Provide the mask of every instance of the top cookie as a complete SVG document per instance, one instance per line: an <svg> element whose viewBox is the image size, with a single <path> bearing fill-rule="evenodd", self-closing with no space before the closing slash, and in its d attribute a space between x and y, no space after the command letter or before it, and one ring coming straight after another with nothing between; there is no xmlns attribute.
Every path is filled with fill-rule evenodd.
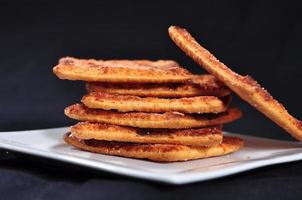
<svg viewBox="0 0 302 200"><path fill-rule="evenodd" d="M145 60L105 60L83 59L78 59L70 57L67 57L60 59L59 64L53 68L53 72L61 79L75 80L79 80L93 82L119 82L123 83L127 82L146 83L165 83L169 82L173 83L179 82L183 82L189 79L192 74L188 71L178 65L175 61L169 60L159 60L155 61Z"/></svg>

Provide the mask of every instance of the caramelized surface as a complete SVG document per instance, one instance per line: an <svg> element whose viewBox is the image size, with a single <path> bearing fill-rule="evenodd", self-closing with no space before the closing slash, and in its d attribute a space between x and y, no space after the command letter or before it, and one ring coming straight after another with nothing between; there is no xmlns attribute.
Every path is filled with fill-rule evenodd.
<svg viewBox="0 0 302 200"><path fill-rule="evenodd" d="M103 92L93 92L86 95L82 98L82 103L91 108L107 110L116 110L122 112L136 111L147 112L167 112L172 111L187 113L215 113L224 112L231 100L230 96L224 97L224 100L218 98L213 96L208 96L188 97L172 99L167 98L149 97L141 97L130 95L124 95L114 94Z"/></svg>
<svg viewBox="0 0 302 200"><path fill-rule="evenodd" d="M143 144L123 142L112 142L90 139L92 140L80 140L75 137L68 132L64 137L65 142L78 148L84 150L97 153L120 156L134 158L147 159L155 161L165 162L182 161L223 155L228 154L234 152L238 150L242 147L244 143L242 139L235 137L224 137L223 142L216 146L207 147L178 145L168 144Z"/></svg>
<svg viewBox="0 0 302 200"><path fill-rule="evenodd" d="M177 144L199 146L211 146L220 144L222 140L222 135L221 126L212 127L195 129L144 129L136 128L105 124L85 122L81 122L71 127L71 134L79 139L92 139L110 141L128 142L139 143L147 143L170 144Z"/></svg>
<svg viewBox="0 0 302 200"><path fill-rule="evenodd" d="M205 75L192 76L190 80L189 80L184 83L163 83L159 84L153 83L114 83L90 82L86 84L86 88L88 92L105 92L114 94L127 95L131 95L143 97L160 97L179 98L183 97L206 96L211 96L222 97L230 94L230 90L226 87L219 81L211 75L203 74Z"/></svg>
<svg viewBox="0 0 302 200"><path fill-rule="evenodd" d="M241 112L236 108L232 108L223 113L215 114L185 114L177 112L155 113L133 112L125 113L114 111L106 111L98 109L91 109L81 104L75 104L70 106L65 109L65 114L69 117L81 121L85 121L105 123L118 125L125 126L129 126L143 128L166 128L170 129L183 128L193 128L211 126L227 123L231 122L241 117Z"/></svg>
<svg viewBox="0 0 302 200"><path fill-rule="evenodd" d="M59 64L53 68L53 72L61 79L76 80L88 81L93 82L93 81L110 82L132 82L153 83L176 82L182 82L190 79L191 73L178 65L175 61L167 60L150 61L148 60L105 60L83 59L78 59L70 57L66 57L59 60Z"/></svg>

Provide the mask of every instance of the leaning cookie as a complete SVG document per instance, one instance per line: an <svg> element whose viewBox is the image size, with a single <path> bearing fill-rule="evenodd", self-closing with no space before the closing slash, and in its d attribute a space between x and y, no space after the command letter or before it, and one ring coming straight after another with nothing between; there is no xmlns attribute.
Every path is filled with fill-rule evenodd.
<svg viewBox="0 0 302 200"><path fill-rule="evenodd" d="M186 30L179 27L171 26L169 29L169 34L171 38L175 43L179 47L189 56L197 63L210 73L221 81L242 98L253 106L289 133L295 138L300 141L302 141L302 123L298 120L288 113L284 106L276 100L263 88L253 79L249 76L242 76L234 72L221 62L213 55L207 50L198 43Z"/></svg>

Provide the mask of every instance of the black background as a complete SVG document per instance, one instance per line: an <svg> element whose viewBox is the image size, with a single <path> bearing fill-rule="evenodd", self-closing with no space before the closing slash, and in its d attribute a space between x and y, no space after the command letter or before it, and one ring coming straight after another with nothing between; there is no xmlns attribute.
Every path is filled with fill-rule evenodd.
<svg viewBox="0 0 302 200"><path fill-rule="evenodd" d="M50 1L46 2L32 1L15 2L11 1L0 1L0 131L48 128L69 125L75 123L63 115L63 107L79 101L84 92L83 83L59 80L52 73L52 68L62 56L71 56L85 58L116 59L120 58L135 59L175 59L183 66L195 73L205 72L181 52L168 37L167 29L171 24L187 28L199 42L211 51L222 61L238 73L251 75L277 98L297 118L302 118L302 107L301 82L302 10L300 1L239 1L120 1ZM51 161L42 160L17 154L8 159L0 161L0 193L7 197L47 198L62 197L96 197L136 199L144 197L160 197L180 199L205 197L250 198L269 196L276 199L301 197L302 163L298 162L256 170L227 178L180 187L170 187L101 173L91 172L91 170L76 168ZM225 126L225 130L273 138L292 140L285 132L248 105L236 97L233 104L241 108L245 114L241 120Z"/></svg>

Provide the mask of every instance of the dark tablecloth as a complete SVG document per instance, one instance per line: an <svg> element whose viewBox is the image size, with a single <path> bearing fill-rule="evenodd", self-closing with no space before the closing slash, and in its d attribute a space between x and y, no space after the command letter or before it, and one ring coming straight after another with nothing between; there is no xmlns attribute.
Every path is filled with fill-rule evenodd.
<svg viewBox="0 0 302 200"><path fill-rule="evenodd" d="M183 66L196 73L205 73L201 69L182 53L169 39L167 33L168 26L172 24L183 26L189 29L201 43L217 55L217 57L239 73L252 75L278 99L283 102L291 113L301 119L301 84L302 8L300 1L211 1L171 1L159 2L127 1L50 1L46 2L36 1L0 1L0 131L36 129L58 127L75 124L63 115L64 107L79 101L84 92L84 85L79 82L58 80L52 73L52 68L60 57L65 56L108 59L119 58L176 59ZM27 155L0 150L0 199L175 199L302 199L302 162L297 162L270 166L215 180L181 186L172 186L139 180ZM245 114L241 120L225 126L225 130L246 134L285 140L293 140L285 132L248 105L235 96L233 105L238 106Z"/></svg>
<svg viewBox="0 0 302 200"><path fill-rule="evenodd" d="M119 176L86 168L82 168L71 165L24 155L18 154L12 155L10 159L1 159L0 164L0 185L1 199L102 199L127 199L131 200L138 199L238 199L297 199L301 198L302 184L301 185L302 174L301 170L302 162L297 162L267 167L227 177L209 181L180 186L174 186L166 185Z"/></svg>

